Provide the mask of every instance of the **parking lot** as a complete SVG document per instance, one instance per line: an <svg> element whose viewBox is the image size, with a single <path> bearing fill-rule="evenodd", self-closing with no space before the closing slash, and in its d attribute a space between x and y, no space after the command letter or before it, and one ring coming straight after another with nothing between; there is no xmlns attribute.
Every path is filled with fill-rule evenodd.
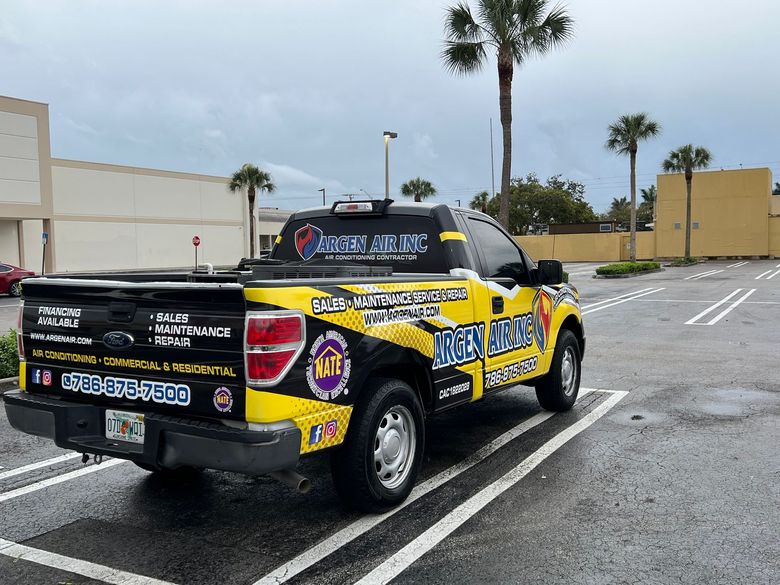
<svg viewBox="0 0 780 585"><path fill-rule="evenodd" d="M0 573L2 583L222 583L475 583L777 583L780 578L780 373L780 260L715 261L626 279L592 279L596 263L565 265L581 294L587 341L580 400L571 412L555 415L540 410L532 388L518 387L428 421L426 463L416 490L402 507L380 516L364 516L343 510L333 490L326 455L304 460L299 471L314 483L309 495L298 494L272 480L211 471L165 481L117 459L83 466L79 458L12 429L0 414ZM0 298L0 329L14 325L16 300Z"/></svg>

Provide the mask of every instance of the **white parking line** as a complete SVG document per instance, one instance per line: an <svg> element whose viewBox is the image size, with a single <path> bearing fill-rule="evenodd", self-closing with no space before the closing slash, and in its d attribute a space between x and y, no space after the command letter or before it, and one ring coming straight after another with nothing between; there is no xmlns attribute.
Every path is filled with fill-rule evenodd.
<svg viewBox="0 0 780 585"><path fill-rule="evenodd" d="M119 570L87 561L73 558L20 544L0 538L0 554L18 560L22 560L50 567L116 585L172 585L168 582Z"/></svg>
<svg viewBox="0 0 780 585"><path fill-rule="evenodd" d="M61 483L89 474L127 462L121 459L110 459L98 465L93 465L50 478L22 487L5 492L0 494L0 503Z"/></svg>
<svg viewBox="0 0 780 585"><path fill-rule="evenodd" d="M711 270L707 272L694 275L685 278L684 280L692 280L701 279L721 273L725 270L722 269L720 270Z"/></svg>
<svg viewBox="0 0 780 585"><path fill-rule="evenodd" d="M747 298L754 293L756 289L751 289L736 301L715 317L713 319L706 323L706 325L712 325L716 323L740 304Z"/></svg>
<svg viewBox="0 0 780 585"><path fill-rule="evenodd" d="M768 280L773 278L779 274L780 274L780 270L777 270L766 278Z"/></svg>
<svg viewBox="0 0 780 585"><path fill-rule="evenodd" d="M735 268L743 266L749 264L749 261L741 261L743 262L738 262L727 266L726 268Z"/></svg>
<svg viewBox="0 0 780 585"><path fill-rule="evenodd" d="M45 467L51 466L62 462L81 457L82 453L69 453L64 455L41 461L16 468L0 473L0 481L19 475Z"/></svg>
<svg viewBox="0 0 780 585"><path fill-rule="evenodd" d="M583 310L620 299L647 291L652 290L651 288L647 288L627 293L600 301L589 304L582 307Z"/></svg>
<svg viewBox="0 0 780 585"><path fill-rule="evenodd" d="M581 314L584 315L621 304L630 301L637 299L641 297L665 290L665 288L652 289L632 296L628 296L607 304L603 304L600 306L593 307L593 305L589 305L585 310L582 310Z"/></svg>
<svg viewBox="0 0 780 585"><path fill-rule="evenodd" d="M771 268L770 270L768 270L755 277L756 281L758 279L761 279L766 275L772 272Z"/></svg>
<svg viewBox="0 0 780 585"><path fill-rule="evenodd" d="M415 501L471 468L511 441L555 415L553 412L540 412L512 428L478 450L465 459L416 486L406 500L398 506L384 513L360 518L269 573L254 583L254 585L277 585L284 583L328 556L377 525L389 518ZM604 390L581 388L578 397L578 401L590 392L608 392Z"/></svg>
<svg viewBox="0 0 780 585"><path fill-rule="evenodd" d="M628 392L617 392L587 415L551 439L512 470L464 502L428 529L357 582L363 585L388 583L490 503L514 485L571 439L589 427L616 405Z"/></svg>
<svg viewBox="0 0 780 585"><path fill-rule="evenodd" d="M684 323L687 325L712 325L718 321L729 312L735 308L753 293L757 289L752 289L733 303L726 309L707 323L696 323L699 319L707 315L729 301L744 289L739 288L734 291L721 300L709 307Z"/></svg>

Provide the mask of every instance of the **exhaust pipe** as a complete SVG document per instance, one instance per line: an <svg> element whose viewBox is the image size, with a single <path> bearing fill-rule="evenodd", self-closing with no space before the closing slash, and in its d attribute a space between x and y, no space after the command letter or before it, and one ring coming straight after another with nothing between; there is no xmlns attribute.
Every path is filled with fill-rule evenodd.
<svg viewBox="0 0 780 585"><path fill-rule="evenodd" d="M292 469L286 469L269 473L269 476L293 489L294 489L300 493L305 494L309 492L311 488L311 484L310 480L302 476Z"/></svg>

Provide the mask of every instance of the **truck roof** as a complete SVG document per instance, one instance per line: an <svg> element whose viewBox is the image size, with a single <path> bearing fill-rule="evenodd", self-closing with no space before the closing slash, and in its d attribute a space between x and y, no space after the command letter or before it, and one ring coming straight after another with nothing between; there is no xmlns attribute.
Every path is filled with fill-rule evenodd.
<svg viewBox="0 0 780 585"><path fill-rule="evenodd" d="M413 215L429 217L434 215L438 211L449 210L449 206L439 203L421 203L402 201L398 202L394 200L388 205L384 215ZM297 211L291 215L291 219L307 219L329 215L332 208L332 204L327 206L318 206ZM351 202L346 199L345 203ZM362 201L372 201L370 200L359 200ZM358 202L356 199L353 203Z"/></svg>

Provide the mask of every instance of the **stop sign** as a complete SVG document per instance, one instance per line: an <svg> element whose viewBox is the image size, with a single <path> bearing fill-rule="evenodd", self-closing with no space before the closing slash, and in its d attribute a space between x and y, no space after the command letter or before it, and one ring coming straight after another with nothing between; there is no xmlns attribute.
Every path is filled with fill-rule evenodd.
<svg viewBox="0 0 780 585"><path fill-rule="evenodd" d="M192 239L192 244L196 247L198 247L200 245L201 241L199 236L197 235L195 235Z"/></svg>

